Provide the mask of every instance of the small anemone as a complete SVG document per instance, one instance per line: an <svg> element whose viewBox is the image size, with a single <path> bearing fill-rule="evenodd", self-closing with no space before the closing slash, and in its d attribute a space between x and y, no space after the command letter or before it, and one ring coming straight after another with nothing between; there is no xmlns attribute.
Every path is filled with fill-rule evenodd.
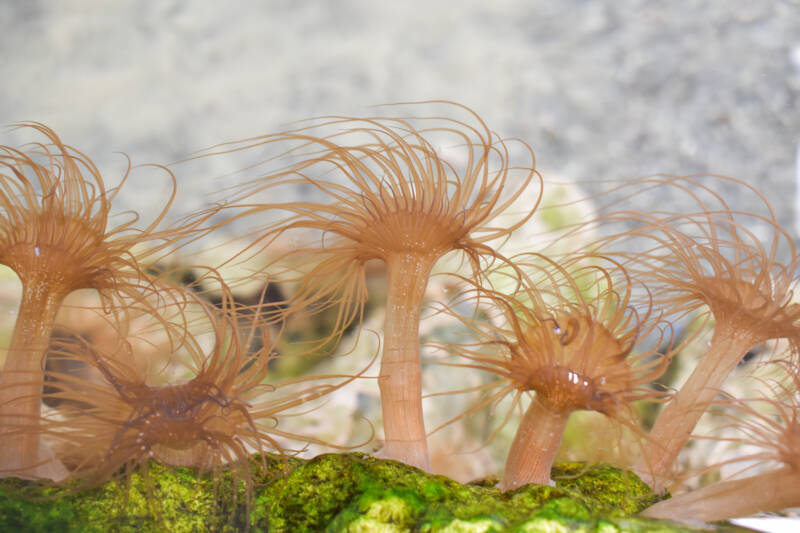
<svg viewBox="0 0 800 533"><path fill-rule="evenodd" d="M142 473L150 488L148 471L151 458L167 465L195 467L202 473L211 472L218 481L224 467L232 469L234 483L245 482L248 507L253 497L252 455L256 452L266 472L265 452L284 454L293 453L283 442L294 441L327 444L309 436L297 435L281 430L276 422L283 416L289 416L292 409L315 400L351 382L357 376L321 376L272 385L266 382L269 360L274 356L269 345L253 353L248 350L253 332L242 335L238 311L226 286L220 282L223 294L216 308L191 291L176 288L161 295L162 315L153 319L151 324L141 326L143 335L153 338L157 332L163 334L147 366L130 364L137 359L133 351L143 343L115 315L105 316L109 327L119 332L118 343L114 350L102 350L77 336L65 337L53 349L94 367L102 378L92 381L69 374L56 374L48 396L61 406L42 423L41 430L53 443L61 460L81 487L96 486L114 477ZM303 382L338 378L340 383L311 385L297 390ZM173 306L162 303L171 299Z"/></svg>
<svg viewBox="0 0 800 533"><path fill-rule="evenodd" d="M531 482L548 483L551 465L570 414L577 410L593 410L618 420L639 432L638 420L630 404L636 400L660 398L660 394L646 386L666 370L670 358L656 349L670 337L649 308L642 311L631 305L632 284L617 264L599 257L575 259L569 263L556 264L536 253L512 257L518 271L526 274L518 281L508 268L501 276L507 278L514 290L508 292L479 286L464 278L472 287L463 296L495 309L495 321L476 321L460 317L478 336L478 345L448 349L470 361L456 365L489 371L503 378L486 386L484 401L469 411L497 402L509 395L513 396L512 407L520 406L524 395L535 393L519 427L507 460L501 488L512 489ZM656 348L641 349L645 338Z"/></svg>
<svg viewBox="0 0 800 533"><path fill-rule="evenodd" d="M681 192L690 211L682 213L635 213L624 211L608 213L599 220L607 224L622 223L631 226L599 243L599 247L622 262L634 278L649 287L655 306L677 319L700 312L713 319L714 332L708 349L678 392L659 415L651 432L651 442L637 468L655 488L661 488L668 479L677 457L698 421L730 374L749 350L768 339L786 338L794 354L800 351L797 323L800 318L800 305L792 301L800 258L788 233L780 227L774 212L762 195L743 182L724 177L706 177L724 184L743 188L763 201L765 214L732 211L700 176L643 179L639 185L646 189L656 188L661 193ZM618 246L628 247L628 251L617 251Z"/></svg>

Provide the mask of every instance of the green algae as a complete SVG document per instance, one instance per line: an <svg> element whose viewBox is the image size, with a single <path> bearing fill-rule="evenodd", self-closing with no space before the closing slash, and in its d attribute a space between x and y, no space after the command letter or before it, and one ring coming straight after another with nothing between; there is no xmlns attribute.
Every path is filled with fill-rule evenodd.
<svg viewBox="0 0 800 533"><path fill-rule="evenodd" d="M72 487L58 488L12 479L0 480L0 530L42 532L60 531L69 532L161 532L165 531L184 532L217 531L207 527L210 517L235 516L236 506L230 500L234 490L220 491L223 483L197 477L191 470L182 468L168 469L152 463L147 476L135 474L124 480L109 482L100 487L82 490ZM223 492L230 496L218 500L215 496L215 487L218 494Z"/></svg>
<svg viewBox="0 0 800 533"><path fill-rule="evenodd" d="M151 461L146 471L110 481L99 487L83 489L77 485L62 487L12 478L0 479L0 531L49 532L162 532L167 531L179 533L199 532L236 531L247 529L248 521L247 486L243 469L227 469L215 476L210 473L199 475L193 469L178 467L166 467ZM254 490L280 476L286 475L291 468L298 466L298 460L277 456L254 456L248 467L254 481Z"/></svg>
<svg viewBox="0 0 800 533"><path fill-rule="evenodd" d="M567 492L586 507L592 515L629 516L636 514L660 500L637 475L605 464L600 464L589 467L582 463L560 463L553 468L551 475L559 488Z"/></svg>
<svg viewBox="0 0 800 533"><path fill-rule="evenodd" d="M695 531L666 522L632 517L657 499L635 475L606 465L560 464L552 472L556 487L531 485L507 493L495 488L491 479L464 485L442 476L430 475L398 462L378 459L359 453L323 455L308 461L269 455L250 463L253 495L248 506L247 489L241 470L197 476L190 468L167 468L152 462L146 475L137 474L91 489L62 488L14 479L0 480L0 531L135 532L217 532L249 530L259 532L414 532L486 533L503 531L544 533L557 532L615 533L636 532L668 533Z"/></svg>

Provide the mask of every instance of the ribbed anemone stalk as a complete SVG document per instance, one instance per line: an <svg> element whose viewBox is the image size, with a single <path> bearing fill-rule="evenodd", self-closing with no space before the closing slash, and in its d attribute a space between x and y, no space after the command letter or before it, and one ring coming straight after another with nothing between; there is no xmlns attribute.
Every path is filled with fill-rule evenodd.
<svg viewBox="0 0 800 533"><path fill-rule="evenodd" d="M441 257L451 251L463 252L476 276L480 277L481 259L498 257L493 246L530 218L538 204L538 199L511 224L491 226L492 219L505 211L534 180L539 185L532 150L520 140L514 143L522 148L523 167L512 166L509 142L499 139L475 114L454 103L451 107L468 112L478 127L453 119L331 118L303 129L253 140L227 147L234 152L283 140L301 144L289 153L300 161L289 168L247 184L246 196L262 191L277 196L279 186L305 186L308 196L319 200L239 204L245 210L238 218L267 211L284 210L293 215L262 233L272 240L287 231L320 233L320 243L301 247L289 253L295 265L302 261L314 265L300 280L299 288L289 305L343 303L337 324L337 332L360 318L366 296L364 263L374 258L385 262L388 269L388 291L379 384L381 395L385 443L380 455L428 470L429 464L422 409L418 328L425 290L432 268ZM436 149L443 145L454 157L449 159Z"/></svg>
<svg viewBox="0 0 800 533"><path fill-rule="evenodd" d="M655 518L664 518L681 521L716 521L774 511L800 506L800 400L797 379L789 390L771 391L770 398L734 399L724 401L723 407L733 408L734 412L728 414L734 421L724 427L736 429L742 437L708 437L716 440L729 441L759 449L750 454L742 455L725 463L740 463L745 465L738 474L754 470L762 472L750 476L716 482L696 490L674 496L650 507L640 514Z"/></svg>
<svg viewBox="0 0 800 533"><path fill-rule="evenodd" d="M551 484L550 470L571 413L578 410L593 410L615 419L638 431L638 422L630 405L635 400L656 398L659 394L644 386L664 373L669 357L649 348L634 355L634 349L653 332L658 337L650 339L657 347L666 335L648 309L641 314L631 306L631 281L624 275L615 281L611 272L620 270L612 263L601 266L603 260L582 258L556 264L534 253L512 257L520 272L537 272L518 281L510 279L514 291L506 292L475 286L470 291L481 304L495 307L501 316L492 324L463 320L479 335L478 344L467 347L442 347L471 361L457 365L489 371L503 378L485 387L485 398L470 413L483 406L493 404L513 394L512 409L520 406L524 395L535 393L522 419L508 455L500 487L508 491L529 483ZM499 353L487 355L486 349L500 347Z"/></svg>
<svg viewBox="0 0 800 533"><path fill-rule="evenodd" d="M659 415L650 434L650 442L636 469L655 489L661 489L669 478L679 453L690 437L693 429L722 387L727 377L750 349L769 339L787 338L795 354L800 347L800 305L792 302L799 260L791 238L781 227L765 199L761 197L768 211L766 216L732 211L714 194L716 206L700 199L700 194L710 190L694 177L675 177L668 185L688 193L703 210L695 213L673 215L614 213L608 219L634 221L638 226L613 238L628 241L636 238L648 243L646 251L624 254L626 265L632 276L650 288L656 306L669 314L683 316L705 309L713 316L714 332L708 348L685 382ZM768 231L768 237L754 233L753 226ZM789 263L781 263L779 253L788 256Z"/></svg>
<svg viewBox="0 0 800 533"><path fill-rule="evenodd" d="M37 429L40 415L44 360L55 316L65 296L76 289L98 289L107 300L116 293L130 291L138 278L137 261L131 253L133 245L146 241L181 236L179 231L159 233L155 231L171 203L173 195L166 200L164 209L151 225L143 230L134 229L135 215L117 227L109 228L109 210L118 189L106 190L98 170L86 156L63 143L53 131L40 124L22 124L44 135L49 142L29 145L26 151L6 146L0 147L0 263L13 269L22 281L22 296L13 333L0 380L0 475L35 478L62 478L66 473L41 440ZM166 245L166 240L160 245L154 245L150 253Z"/></svg>

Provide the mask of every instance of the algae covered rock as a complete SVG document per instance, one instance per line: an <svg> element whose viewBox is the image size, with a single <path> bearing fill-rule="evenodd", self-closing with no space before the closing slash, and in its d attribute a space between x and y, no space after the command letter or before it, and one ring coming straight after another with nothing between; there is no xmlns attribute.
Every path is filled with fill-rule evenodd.
<svg viewBox="0 0 800 533"><path fill-rule="evenodd" d="M591 532L605 533L698 531L661 521L632 517L657 499L634 474L605 465L589 466L573 463L559 465L551 472L557 487L529 485L508 493L495 488L491 480L464 485L442 476L431 475L394 461L381 460L359 453L323 455L308 461L267 456L264 463L254 460L250 470L255 479L249 505L243 476L228 472L217 476L197 476L188 468L166 468L152 462L148 476L137 475L88 490L51 487L43 484L12 479L0 480L0 531L163 531L178 532L229 531L298 532L310 531L349 532ZM735 529L726 526L718 531Z"/></svg>

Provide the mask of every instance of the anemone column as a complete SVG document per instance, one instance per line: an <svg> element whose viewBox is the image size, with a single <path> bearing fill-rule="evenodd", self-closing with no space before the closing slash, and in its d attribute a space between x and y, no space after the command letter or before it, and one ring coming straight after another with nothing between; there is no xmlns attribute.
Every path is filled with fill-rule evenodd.
<svg viewBox="0 0 800 533"><path fill-rule="evenodd" d="M642 477L649 478L653 487L657 489L661 488L676 460L698 422L721 389L727 377L735 368L750 347L756 344L748 332L729 327L723 323L719 323L715 330L707 353L698 363L685 383L659 415L649 435L650 444L636 467Z"/></svg>
<svg viewBox="0 0 800 533"><path fill-rule="evenodd" d="M22 298L10 346L0 379L0 426L7 428L8 434L2 437L3 450L0 454L0 471L8 472L19 477L49 477L57 480L66 476L66 470L58 463L52 460L52 453L40 446L38 431L44 375L44 362L55 317L62 302L67 293L50 279L46 270L40 270L23 280Z"/></svg>
<svg viewBox="0 0 800 533"><path fill-rule="evenodd" d="M550 476L550 470L562 439L571 411L561 412L551 410L544 406L538 398L534 398L523 418L516 434L508 455L503 476L499 486L502 490L511 490L529 483L535 483L545 485L553 485Z"/></svg>
<svg viewBox="0 0 800 533"><path fill-rule="evenodd" d="M419 354L419 321L423 298L431 270L435 260L423 255L402 254L390 256L387 260L389 279L389 288L384 333L384 345L379 379L385 434L385 445L381 453L384 457L395 458L400 457L407 463L425 470L430 470L422 408L421 364Z"/></svg>
<svg viewBox="0 0 800 533"><path fill-rule="evenodd" d="M786 466L778 470L751 477L715 483L697 490L682 494L655 504L640 514L647 517L668 519L680 521L701 521L708 522L753 515L762 512L769 512L796 506L800 500L800 475L790 467Z"/></svg>

